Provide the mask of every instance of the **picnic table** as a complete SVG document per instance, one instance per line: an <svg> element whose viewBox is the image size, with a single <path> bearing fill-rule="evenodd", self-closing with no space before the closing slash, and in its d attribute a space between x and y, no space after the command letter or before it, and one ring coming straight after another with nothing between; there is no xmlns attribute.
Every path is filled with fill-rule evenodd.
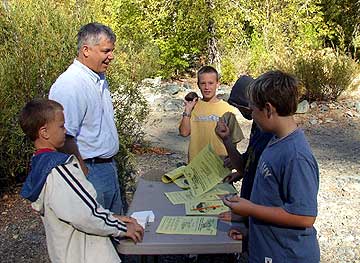
<svg viewBox="0 0 360 263"><path fill-rule="evenodd" d="M167 184L162 183L160 178L164 173L160 170L152 170L145 176L139 179L133 199L129 208L128 215L138 211L152 210L155 215L155 221L146 226L144 235L143 242L135 244L130 240L122 240L117 247L119 253L126 255L162 255L185 254L211 254L234 253L236 252L241 253L242 249L242 241L232 240L228 235L228 230L232 227L236 227L245 228L244 224L236 222L226 222L218 220L216 236L198 235L187 235L159 234L155 232L163 216L185 216L185 210L184 205L173 205L165 196L164 192L179 191L181 189L173 183Z"/></svg>

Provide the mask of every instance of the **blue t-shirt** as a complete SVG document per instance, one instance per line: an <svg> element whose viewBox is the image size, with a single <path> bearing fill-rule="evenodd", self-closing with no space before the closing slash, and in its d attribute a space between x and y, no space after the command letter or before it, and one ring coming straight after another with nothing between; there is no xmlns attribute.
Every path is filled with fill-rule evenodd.
<svg viewBox="0 0 360 263"><path fill-rule="evenodd" d="M272 134L261 131L254 121L251 128L250 140L249 138L249 144L246 151L242 156L245 163L244 171L243 172L243 176L240 196L248 200L250 199L251 193L256 172L257 165L260 157L263 151L267 145L270 140L273 136Z"/></svg>
<svg viewBox="0 0 360 263"><path fill-rule="evenodd" d="M281 207L289 213L298 215L309 216L317 216L317 196L319 184L319 177L318 166L308 143L302 130L298 129L292 133L285 137L280 139L275 137L271 140L261 156L259 161L250 201L256 204L272 207ZM281 226L269 223L250 217L249 238L249 262L256 262L276 263L285 262L319 262L320 258L320 253L316 235L316 231L314 227L308 228L294 228Z"/></svg>

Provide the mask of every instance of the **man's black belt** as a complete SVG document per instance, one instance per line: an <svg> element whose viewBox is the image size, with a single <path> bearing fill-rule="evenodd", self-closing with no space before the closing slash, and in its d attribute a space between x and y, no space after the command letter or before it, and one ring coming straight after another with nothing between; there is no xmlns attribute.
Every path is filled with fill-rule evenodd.
<svg viewBox="0 0 360 263"><path fill-rule="evenodd" d="M84 159L84 162L89 163L96 163L94 164L103 163L109 163L113 161L113 160L112 156L111 158L105 158L96 157L92 158Z"/></svg>

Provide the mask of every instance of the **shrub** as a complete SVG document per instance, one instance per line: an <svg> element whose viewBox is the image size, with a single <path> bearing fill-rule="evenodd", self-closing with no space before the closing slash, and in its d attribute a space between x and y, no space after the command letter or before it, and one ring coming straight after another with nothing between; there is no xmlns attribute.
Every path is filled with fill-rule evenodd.
<svg viewBox="0 0 360 263"><path fill-rule="evenodd" d="M147 103L140 91L138 85L134 83L127 83L124 85L119 85L122 79L120 75L116 74L112 74L109 78L110 85L114 91L113 94L113 98L116 122L119 133L120 146L119 153L116 157L117 162L119 167L118 171L122 194L122 197L125 198L127 192L134 192L135 188L134 174L135 172L135 162L134 157L130 150L135 143L140 142L143 138L143 131L142 126L148 114L148 108ZM127 206L123 210L127 212ZM126 204L125 199L123 203Z"/></svg>
<svg viewBox="0 0 360 263"><path fill-rule="evenodd" d="M344 55L339 55L330 50L322 50L320 51L313 51L298 57L294 64L294 74L298 76L302 83L305 89L305 97L309 100L336 100L341 94L344 91L348 88L359 69L358 65L350 58Z"/></svg>
<svg viewBox="0 0 360 263"><path fill-rule="evenodd" d="M79 24L79 19L71 11L69 6L42 0L37 1L13 0L7 6L1 5L0 10L0 96L1 114L0 121L0 141L2 145L0 152L0 171L1 185L9 186L13 184L17 175L27 174L28 161L32 152L31 144L24 137L17 120L17 114L25 103L35 97L45 97L51 84L71 61L75 52L75 37Z"/></svg>
<svg viewBox="0 0 360 263"><path fill-rule="evenodd" d="M51 0L12 0L6 9L0 4L0 114L0 142L2 146L0 150L0 186L13 186L17 175L25 175L28 171L28 162L33 151L31 144L24 136L18 124L17 115L21 108L30 100L35 97L47 97L50 86L55 80L72 62L76 53L76 34L81 25L96 20L89 12L77 12L88 9L83 5L78 7L76 3L62 2ZM129 175L133 172L132 157L128 150L133 142L142 139L141 124L146 116L146 104L135 85L127 82L130 78L126 71L123 78L121 68L115 62L109 73L109 79L112 90L116 93L121 95L121 100L115 102L116 117L121 143L121 148L118 156L120 177ZM135 79L140 78L139 68L132 72ZM86 14L83 18L80 13ZM126 84L121 87L120 83Z"/></svg>
<svg viewBox="0 0 360 263"><path fill-rule="evenodd" d="M227 57L225 59L223 56L221 63L221 82L225 84L230 84L237 80L237 74L235 64L231 59Z"/></svg>

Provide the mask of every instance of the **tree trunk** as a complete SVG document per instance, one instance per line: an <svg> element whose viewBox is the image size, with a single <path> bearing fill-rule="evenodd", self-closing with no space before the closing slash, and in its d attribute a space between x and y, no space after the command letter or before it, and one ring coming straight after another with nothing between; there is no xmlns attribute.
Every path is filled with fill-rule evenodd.
<svg viewBox="0 0 360 263"><path fill-rule="evenodd" d="M214 19L210 17L208 24L208 31L210 36L208 40L208 63L214 65L220 74L221 73L220 60L220 56L217 45L218 39L217 41L216 34L216 25ZM214 11L215 6L214 4L214 0L209 0L207 1L206 1L209 12L211 15Z"/></svg>

